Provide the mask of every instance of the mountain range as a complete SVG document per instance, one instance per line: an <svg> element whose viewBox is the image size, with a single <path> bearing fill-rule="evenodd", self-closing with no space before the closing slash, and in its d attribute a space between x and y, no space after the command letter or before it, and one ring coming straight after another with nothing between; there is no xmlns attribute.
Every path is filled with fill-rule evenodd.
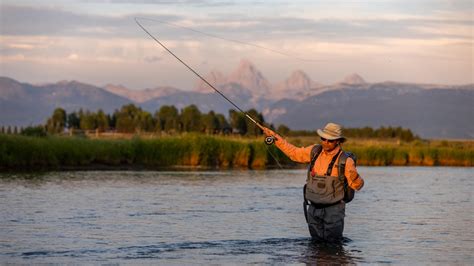
<svg viewBox="0 0 474 266"><path fill-rule="evenodd" d="M335 84L327 85L314 81L301 70L296 70L286 79L273 84L248 60L242 60L235 70L226 75L217 70L212 71L204 77L228 98L243 110L254 108L263 113L266 121L275 125L284 124L293 129L303 129L312 130L323 127L328 121L335 121L347 127L359 127L402 126L425 138L449 138L470 139L474 138L474 124L472 118L474 114L474 84L454 86L430 84L414 84L395 82L368 83L358 74L351 74ZM46 121L56 107L61 107L69 112L81 109L95 111L100 108L109 114L127 103L133 103L153 113L164 105L173 105L180 109L194 103L203 113L212 110L219 113L228 114L228 109L237 109L201 80L197 81L194 88L185 90L178 88L162 86L140 90L127 88L121 85L110 84L100 87L74 81L62 81L51 84L34 85L20 82L7 77L0 77L0 125L21 126L35 125Z"/></svg>

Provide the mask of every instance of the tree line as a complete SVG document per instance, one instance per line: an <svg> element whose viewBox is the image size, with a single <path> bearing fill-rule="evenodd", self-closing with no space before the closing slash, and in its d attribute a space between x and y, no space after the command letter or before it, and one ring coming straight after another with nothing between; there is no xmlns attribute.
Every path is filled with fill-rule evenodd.
<svg viewBox="0 0 474 266"><path fill-rule="evenodd" d="M382 127L375 129L370 127L356 128L343 128L343 135L348 138L367 138L390 139L398 139L409 142L421 138L408 129L400 127L386 127L382 126ZM284 125L280 125L277 129L279 133L283 134L286 136L313 136L317 134L317 132L308 130L292 130Z"/></svg>
<svg viewBox="0 0 474 266"><path fill-rule="evenodd" d="M209 134L238 134L248 136L257 136L262 134L261 130L242 113L235 110L229 110L228 120L224 115L210 111L206 113L201 112L196 105L190 105L179 110L173 105L164 105L153 114L133 104L128 104L115 111L111 114L107 114L101 109L95 112L87 110L81 110L68 113L62 108L56 108L48 119L45 125L23 128L14 128L2 126L0 132L6 134L20 134L34 136L44 136L48 133L53 134L63 133L65 129L74 130L96 130L100 132L113 131L121 133L163 133L171 135L187 132L197 132ZM349 138L386 138L399 139L405 141L412 141L419 138L411 130L400 127L382 127L375 129L368 127L361 128L343 128L344 135ZM317 135L316 131L306 130L292 130L285 125L279 125L276 131L283 136L313 136ZM245 111L253 118L260 122L265 123L263 115L254 109ZM275 130L274 125L268 126Z"/></svg>
<svg viewBox="0 0 474 266"><path fill-rule="evenodd" d="M233 110L229 110L229 121L224 115L210 111L206 113L201 112L196 105L190 105L178 110L175 106L165 105L163 106L153 114L133 104L129 104L123 106L111 114L106 114L102 109L95 112L80 110L68 114L63 108L56 108L53 112L52 116L48 118L45 128L48 133L55 134L63 132L65 128L71 129L90 130L96 130L103 132L112 130L122 133L139 133L144 132L173 134L187 132L197 132L209 134L223 134L236 133L241 135L256 136L262 133L260 129L250 121L240 112ZM246 111L252 118L264 123L263 115L254 109Z"/></svg>

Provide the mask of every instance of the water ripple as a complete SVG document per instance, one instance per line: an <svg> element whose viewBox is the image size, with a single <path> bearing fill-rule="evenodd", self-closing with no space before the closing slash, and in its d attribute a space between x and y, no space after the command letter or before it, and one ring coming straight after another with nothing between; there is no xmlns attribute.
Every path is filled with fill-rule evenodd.
<svg viewBox="0 0 474 266"><path fill-rule="evenodd" d="M189 265L194 264L379 264L392 263L405 265L418 264L473 264L473 240L472 213L474 213L472 168L372 167L359 169L366 182L365 188L357 193L354 201L346 206L345 239L341 244L331 245L311 242L302 212L302 187L305 181L305 170L175 172L66 172L0 176L0 263L37 264L45 263L74 264L132 263Z"/></svg>

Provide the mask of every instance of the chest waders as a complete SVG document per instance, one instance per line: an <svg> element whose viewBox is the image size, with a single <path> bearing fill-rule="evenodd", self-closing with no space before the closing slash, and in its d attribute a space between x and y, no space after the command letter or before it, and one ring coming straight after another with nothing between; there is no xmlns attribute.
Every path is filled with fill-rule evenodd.
<svg viewBox="0 0 474 266"><path fill-rule="evenodd" d="M306 183L303 189L304 202L303 203L305 219L308 223L308 218L307 209L310 204L317 209L322 209L339 204L342 200L346 203L350 202L354 196L354 190L348 186L347 180L344 174L345 172L345 166L347 158L350 157L356 162L355 155L349 152L346 152L341 149L332 159L324 176L316 175L312 170L316 161L322 150L322 145L315 145L311 151L311 161L308 170ZM338 166L338 176L331 176L332 169L338 157L339 157Z"/></svg>

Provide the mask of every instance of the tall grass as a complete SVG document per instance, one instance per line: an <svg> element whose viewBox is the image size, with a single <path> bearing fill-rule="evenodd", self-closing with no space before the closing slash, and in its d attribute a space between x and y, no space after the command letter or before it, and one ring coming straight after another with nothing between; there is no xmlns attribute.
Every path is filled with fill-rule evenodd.
<svg viewBox="0 0 474 266"><path fill-rule="evenodd" d="M207 168L263 168L271 166L273 162L269 159L267 150L262 142L254 140L239 140L228 138L189 134L184 136L147 139L135 138L128 140L93 140L81 138L65 137L56 137L38 138L9 135L0 135L0 169L62 169L88 167L134 167L157 168L179 167L180 166L196 168L202 167Z"/></svg>
<svg viewBox="0 0 474 266"><path fill-rule="evenodd" d="M343 144L343 149L356 153L358 160L358 165L377 166L386 166L390 165L397 166L474 166L474 141L438 140L418 140L410 142L406 142L390 139L349 139L347 143ZM319 136L305 137L295 137L289 138L289 142L298 144L300 146L305 146L319 142Z"/></svg>
<svg viewBox="0 0 474 266"><path fill-rule="evenodd" d="M143 168L158 169L176 167L205 168L242 168L259 169L275 167L279 163L285 166L296 166L285 155L274 146L266 146L261 139L242 139L227 137L218 137L194 134L188 134L179 136L158 138L106 139L93 139L70 137L51 137L41 138L13 135L6 135L0 134L0 170L49 170L86 168L91 169L108 167L115 168ZM361 142L354 141L344 145L344 149L354 152L358 158L358 165L381 166L391 165L456 166L474 166L474 150L473 145L447 142L399 144L393 143Z"/></svg>
<svg viewBox="0 0 474 266"><path fill-rule="evenodd" d="M358 165L379 166L386 166L390 165L397 166L468 166L474 166L474 150L467 150L450 148L434 147L427 146L421 147L408 147L404 146L400 147L378 146L348 146L344 148L353 152L358 156Z"/></svg>

